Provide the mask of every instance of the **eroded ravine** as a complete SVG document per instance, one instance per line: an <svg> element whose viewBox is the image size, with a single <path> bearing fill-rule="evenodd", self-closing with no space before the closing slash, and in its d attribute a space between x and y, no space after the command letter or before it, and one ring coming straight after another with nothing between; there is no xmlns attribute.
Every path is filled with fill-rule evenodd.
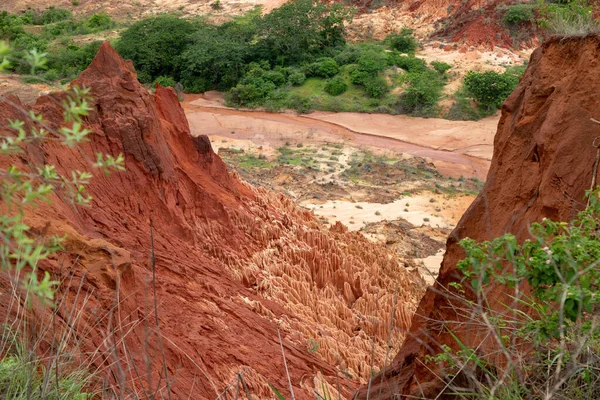
<svg viewBox="0 0 600 400"><path fill-rule="evenodd" d="M296 115L288 113L272 113L261 111L243 110L212 106L198 105L193 100L182 102L193 136L209 132L213 135L248 140L260 145L280 146L291 139L301 140L305 143L323 143L344 141L357 147L395 151L429 159L443 175L457 178L461 176L484 179L489 169L493 142L493 136L497 122L497 117L487 119L483 128L470 121L450 121L375 114L335 113L316 112L308 115ZM448 125L451 129L427 128L436 124ZM406 140L408 135L399 132L411 134L410 141Z"/></svg>

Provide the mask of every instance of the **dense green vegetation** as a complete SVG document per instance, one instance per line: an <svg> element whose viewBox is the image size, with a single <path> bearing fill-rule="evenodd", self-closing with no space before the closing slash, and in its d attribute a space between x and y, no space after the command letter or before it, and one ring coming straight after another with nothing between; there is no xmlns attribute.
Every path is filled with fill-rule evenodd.
<svg viewBox="0 0 600 400"><path fill-rule="evenodd" d="M137 22L124 31L116 47L121 55L132 60L143 83L150 83L168 76L181 83L187 92L201 92L209 90L224 90L228 105L244 107L264 107L273 111L291 107L302 113L315 109L338 111L409 113L421 115L437 115L436 105L441 95L449 65L443 63L430 66L414 56L418 43L408 29L390 35L380 43L346 43L344 23L351 18L353 11L339 4L333 5L311 0L294 0L262 17L258 9L224 24L215 25L202 20L187 20L171 15L163 15ZM389 93L397 87L396 95Z"/></svg>
<svg viewBox="0 0 600 400"><path fill-rule="evenodd" d="M532 22L535 20L534 9L536 5L528 4L518 4L516 5L512 5L507 7L503 15L503 23L510 25L518 25L523 23Z"/></svg>
<svg viewBox="0 0 600 400"><path fill-rule="evenodd" d="M0 40L9 40L13 51L10 59L12 71L23 74L34 74L41 80L53 81L59 79L70 80L77 76L81 71L87 67L95 55L101 42L93 39L78 43L74 42L74 36L88 35L114 28L117 24L105 12L99 12L87 18L75 19L70 11L53 7L42 12L31 10L18 15L0 11ZM33 63L27 52L32 49L36 49L38 54L46 54L45 63L37 68L33 68ZM29 77L33 82L37 79Z"/></svg>
<svg viewBox="0 0 600 400"><path fill-rule="evenodd" d="M472 95L474 99L484 107L495 109L499 108L503 102L514 89L518 83L518 77L512 74L506 72L501 74L496 72L490 71L479 73L471 71L467 73L464 80L464 84L468 93Z"/></svg>
<svg viewBox="0 0 600 400"><path fill-rule="evenodd" d="M178 87L193 93L215 90L224 91L227 104L237 107L262 107L272 111L291 108L303 113L312 110L397 113L425 116L441 116L439 105L452 65L435 61L430 64L414 55L419 45L410 28L389 35L380 42L346 43L344 23L351 19L353 10L339 4L329 4L314 0L294 0L264 16L258 8L219 26L201 18L186 18L172 14L158 15L138 21L120 32L120 37L114 41L115 48L125 58L132 60L142 83ZM90 63L98 49L103 35L93 35L116 27L116 22L103 12L84 18L74 18L70 11L53 7L43 12L31 11L17 15L0 13L0 40L8 40L15 50L12 56L12 71L32 75L24 78L27 82L69 80L74 78ZM470 83L463 102L459 97L456 102L461 111L453 113L460 119L474 119L496 107ZM31 68L30 49L36 49L38 54L45 54L45 64L35 70ZM495 103L501 102L510 90L502 90L494 98ZM481 114L468 98L474 99L487 111Z"/></svg>

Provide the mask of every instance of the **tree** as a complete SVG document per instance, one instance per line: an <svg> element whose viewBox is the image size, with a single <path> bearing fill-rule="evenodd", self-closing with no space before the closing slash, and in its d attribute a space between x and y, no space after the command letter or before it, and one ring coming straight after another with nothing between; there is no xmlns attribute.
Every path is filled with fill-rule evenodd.
<svg viewBox="0 0 600 400"><path fill-rule="evenodd" d="M331 79L327 81L326 86L325 84L324 90L329 94L333 96L337 96L343 93L347 90L347 85L342 77L338 75Z"/></svg>
<svg viewBox="0 0 600 400"><path fill-rule="evenodd" d="M400 33L391 33L385 38L385 42L391 49L396 50L402 53L407 53L411 54L414 53L418 45L418 43L413 36L413 30L404 28Z"/></svg>
<svg viewBox="0 0 600 400"><path fill-rule="evenodd" d="M322 54L328 49L344 45L345 41L343 36L345 32L344 22L350 19L351 13L341 5L332 5L314 0L294 0L267 14L260 21L258 36L261 38L259 44L262 48L263 53L278 64L291 64L305 61Z"/></svg>
<svg viewBox="0 0 600 400"><path fill-rule="evenodd" d="M482 105L489 108L499 108L507 97L514 89L518 83L519 78L513 74L509 73L505 73L501 74L496 72L490 71L482 73L471 71L466 74L464 81L464 85L470 95L478 102Z"/></svg>
<svg viewBox="0 0 600 400"><path fill-rule="evenodd" d="M247 65L254 57L254 49L250 42L254 37L256 29L255 23L242 23L238 20L218 26L207 24L200 25L194 34L189 37L189 44L180 59L182 82L187 90L193 92L200 92L212 89L227 90L236 85L247 70Z"/></svg>
<svg viewBox="0 0 600 400"><path fill-rule="evenodd" d="M159 76L170 75L179 78L179 58L189 42L189 35L194 32L194 25L187 21L173 16L165 15L136 22L132 26L122 33L120 40L116 43L116 49L122 57L132 60L137 71L141 82L151 82Z"/></svg>

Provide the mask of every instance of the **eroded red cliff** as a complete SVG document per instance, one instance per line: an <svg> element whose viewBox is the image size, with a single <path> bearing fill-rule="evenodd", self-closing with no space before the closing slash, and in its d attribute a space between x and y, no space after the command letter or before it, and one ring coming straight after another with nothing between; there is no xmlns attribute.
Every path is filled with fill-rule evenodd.
<svg viewBox="0 0 600 400"><path fill-rule="evenodd" d="M457 242L466 236L483 242L511 231L520 241L528 237L530 224L545 218L567 222L585 207L584 193L591 187L593 166L597 151L592 142L600 135L600 127L589 119L600 119L600 36L549 39L533 53L527 70L517 88L504 104L494 144L494 154L485 187L467 211L449 238L439 277L433 288L428 289L413 319L411 333L385 374L378 375L373 382L371 393L385 393L382 398L390 399L399 394L415 396L419 398L438 398L445 384L436 374L440 368L433 363L424 364L425 356L437 354L441 344L456 348L458 342L447 332L452 330L462 342L484 355L494 353L495 345L482 339L483 335L467 321L461 305L450 300L445 290L450 282L460 281L461 275L455 264L465 256ZM494 309L512 303L500 284L492 284L488 298L495 300ZM366 399L368 390L364 386L356 396L360 399Z"/></svg>
<svg viewBox="0 0 600 400"><path fill-rule="evenodd" d="M375 365L383 363L391 318L398 330L407 329L423 288L385 249L338 225L328 230L319 225L311 213L296 207L290 199L250 187L231 174L213 151L207 136L193 137L173 89L159 87L152 95L137 82L132 66L124 60L105 42L93 62L73 84L91 88L93 110L84 120L92 132L87 143L72 151L54 142L28 145L21 157L1 161L4 168L11 162L26 170L49 162L63 174L88 169L97 152L126 155L126 172L95 176L88 189L93 198L90 208L77 207L58 195L51 203L28 211L26 220L38 235L66 235L65 252L40 266L61 282L57 295L59 323L78 339L75 354L86 360L103 385L127 397L132 393L166 397L167 390L176 398L235 398L237 375L242 373L249 393L259 399L274 398L267 382L285 393L288 386L278 335L280 329L291 381L298 399L312 399L325 381L333 394L339 386L344 397L369 377L372 351ZM43 114L50 130L62 124L62 93L41 97L32 109ZM11 134L7 127L8 119L26 119L27 108L11 97L0 103L0 119L2 134ZM11 290L0 291L1 315L11 304ZM154 284L150 259L152 224L157 278ZM153 286L156 290L159 326L155 325ZM391 342L392 349L399 347L404 335L398 334ZM169 380L164 379L163 357ZM9 286L4 276L0 285Z"/></svg>

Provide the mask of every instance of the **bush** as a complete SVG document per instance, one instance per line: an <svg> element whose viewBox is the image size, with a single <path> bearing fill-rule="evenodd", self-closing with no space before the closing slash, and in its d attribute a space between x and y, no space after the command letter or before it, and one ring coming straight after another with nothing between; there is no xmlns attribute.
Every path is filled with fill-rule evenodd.
<svg viewBox="0 0 600 400"><path fill-rule="evenodd" d="M226 98L231 104L238 106L242 106L255 107L261 104L261 100L265 99L268 95L276 89L274 82L267 81L261 78L254 78L252 79L245 79L228 92Z"/></svg>
<svg viewBox="0 0 600 400"><path fill-rule="evenodd" d="M9 13L3 10L0 14L0 39L12 41L19 36L25 34L24 28L23 27L24 23L23 19L15 15Z"/></svg>
<svg viewBox="0 0 600 400"><path fill-rule="evenodd" d="M315 76L327 78L331 77L339 73L339 66L333 58L325 57L320 59L316 62L309 66L309 71L310 75Z"/></svg>
<svg viewBox="0 0 600 400"><path fill-rule="evenodd" d="M200 93L213 89L213 84L204 77L190 76L183 76L181 82L186 92L191 93ZM149 76L140 77L138 73L138 79L141 82L146 82L151 81L152 78Z"/></svg>
<svg viewBox="0 0 600 400"><path fill-rule="evenodd" d="M449 120L474 121L478 120L490 114L490 113L481 112L478 107L472 105L472 99L468 97L464 86L454 93L454 102L444 117Z"/></svg>
<svg viewBox="0 0 600 400"><path fill-rule="evenodd" d="M311 110L311 101L307 98L300 96L296 94L292 94L289 98L287 104L290 109L294 109L297 113L302 114L309 113Z"/></svg>
<svg viewBox="0 0 600 400"><path fill-rule="evenodd" d="M363 85L364 83L370 76L372 75L367 72L360 70L357 65L356 67L350 70L350 78L352 83L355 84L359 85Z"/></svg>
<svg viewBox="0 0 600 400"><path fill-rule="evenodd" d="M194 31L193 25L186 20L171 16L164 15L139 21L124 31L116 45L116 49L121 56L132 61L139 74L139 78L144 77L143 83L152 82L156 77L168 75L178 78L180 73L179 68L179 58L189 42L188 36Z"/></svg>
<svg viewBox="0 0 600 400"><path fill-rule="evenodd" d="M286 82L286 78L284 74L282 72L271 70L273 71L265 71L262 75L263 79L271 82L277 87L283 86Z"/></svg>
<svg viewBox="0 0 600 400"><path fill-rule="evenodd" d="M518 83L518 77L509 73L505 73L501 74L496 72L490 71L482 73L471 71L466 74L464 81L464 85L467 91L477 102L486 107L491 108L499 108L510 93L514 90Z"/></svg>
<svg viewBox="0 0 600 400"><path fill-rule="evenodd" d="M26 19L29 24L40 25L45 25L68 20L72 20L72 14L69 10L51 6L45 11L40 13L35 11L31 10L26 11L24 15Z"/></svg>
<svg viewBox="0 0 600 400"><path fill-rule="evenodd" d="M180 62L181 76L185 86L204 90L216 89L225 91L236 85L248 70L248 64L255 58L254 47L249 43L254 39L256 32L255 19L243 17L234 21L217 26L208 24L200 24L189 38L190 42L181 57Z"/></svg>
<svg viewBox="0 0 600 400"><path fill-rule="evenodd" d="M98 51L102 41L95 41L80 47L70 43L64 47L58 44L54 44L49 48L48 55L48 68L55 70L59 73L59 78L74 78L82 71L89 66Z"/></svg>
<svg viewBox="0 0 600 400"><path fill-rule="evenodd" d="M340 66L342 65L353 64L357 62L360 56L362 51L360 47L356 45L349 44L344 47L339 53L335 55L334 59Z"/></svg>
<svg viewBox="0 0 600 400"><path fill-rule="evenodd" d="M594 18L593 13L593 8L588 0L567 0L556 3L544 2L539 10L540 18L538 21L539 26L547 30L552 33L565 36L580 36L598 32L599 28L598 23Z"/></svg>
<svg viewBox="0 0 600 400"><path fill-rule="evenodd" d="M72 20L65 20L49 25L45 26L43 30L43 34L46 38L53 39L64 35L87 34L93 32L83 23L79 23Z"/></svg>
<svg viewBox="0 0 600 400"><path fill-rule="evenodd" d="M257 45L264 57L281 64L290 65L306 61L312 61L316 57L330 54L332 49L342 47L345 43L344 35L345 31L344 22L350 20L351 12L342 4L330 4L316 0L293 0L263 16L259 22L259 29L256 37L260 38Z"/></svg>
<svg viewBox="0 0 600 400"><path fill-rule="evenodd" d="M47 40L39 36L27 33L25 33L12 40L11 45L17 50L27 50L36 49L39 51L43 52L47 49L49 44Z"/></svg>
<svg viewBox="0 0 600 400"><path fill-rule="evenodd" d="M386 54L382 48L374 46L370 46L363 49L356 63L357 63L359 69L372 75L375 75L379 72L383 71L387 68L388 64L388 58Z"/></svg>
<svg viewBox="0 0 600 400"><path fill-rule="evenodd" d="M396 33L391 33L386 37L384 41L392 50L396 50L402 53L413 54L419 44L413 36L413 29L403 29L400 34Z"/></svg>
<svg viewBox="0 0 600 400"><path fill-rule="evenodd" d="M169 76L160 76L155 79L154 83L156 83L163 87L175 87L177 83L174 78L173 78Z"/></svg>
<svg viewBox="0 0 600 400"><path fill-rule="evenodd" d="M402 97L402 111L425 116L431 112L436 107L441 95L443 88L443 83L438 73L428 69L421 73L409 73L407 80L409 84Z"/></svg>
<svg viewBox="0 0 600 400"><path fill-rule="evenodd" d="M430 64L440 75L444 75L448 70L452 68L452 66L451 65L444 62L434 61L433 60Z"/></svg>
<svg viewBox="0 0 600 400"><path fill-rule="evenodd" d="M288 79L288 84L289 84L293 86L299 86L303 84L305 82L306 78L305 74L301 72L297 71L294 71L289 74Z"/></svg>
<svg viewBox="0 0 600 400"><path fill-rule="evenodd" d="M600 318L597 311L600 306L600 246L597 229L600 219L600 206L599 189L591 191L588 206L571 222L556 222L545 219L531 225L528 230L533 238L520 243L511 233L482 243L466 238L459 243L467 256L456 265L464 277L459 281L450 282L444 289L448 294L449 306L462 315L468 315L470 323L482 339L468 346L459 339L465 336L462 329L451 332L456 343L440 346L441 354L425 357L425 364L432 363L443 364L442 379L452 383L448 390L471 398L489 398L490 393L499 399L600 399ZM506 302L491 298L489 293L501 293ZM491 356L496 350L503 352L501 359ZM487 352L478 352L478 348L486 348Z"/></svg>
<svg viewBox="0 0 600 400"><path fill-rule="evenodd" d="M58 80L61 78L61 74L55 69L50 69L44 73L44 78L45 80L50 82Z"/></svg>
<svg viewBox="0 0 600 400"><path fill-rule="evenodd" d="M374 98L380 98L388 92L388 86L385 78L378 76L370 76L363 81L363 85L365 90L368 95Z"/></svg>
<svg viewBox="0 0 600 400"><path fill-rule="evenodd" d="M510 25L518 25L522 23L534 21L535 17L533 11L533 6L525 4L519 4L517 5L508 6L505 11L503 17L503 23Z"/></svg>
<svg viewBox="0 0 600 400"><path fill-rule="evenodd" d="M96 31L101 31L113 28L116 24L106 12L102 11L92 15L88 21L87 20L87 25L91 30Z"/></svg>
<svg viewBox="0 0 600 400"><path fill-rule="evenodd" d="M399 56L394 59L396 65L400 68L405 70L408 72L421 72L427 70L427 65L425 61L419 58L412 56Z"/></svg>
<svg viewBox="0 0 600 400"><path fill-rule="evenodd" d="M324 88L325 92L333 96L337 96L343 93L347 90L347 85L342 77L339 75L327 81Z"/></svg>

